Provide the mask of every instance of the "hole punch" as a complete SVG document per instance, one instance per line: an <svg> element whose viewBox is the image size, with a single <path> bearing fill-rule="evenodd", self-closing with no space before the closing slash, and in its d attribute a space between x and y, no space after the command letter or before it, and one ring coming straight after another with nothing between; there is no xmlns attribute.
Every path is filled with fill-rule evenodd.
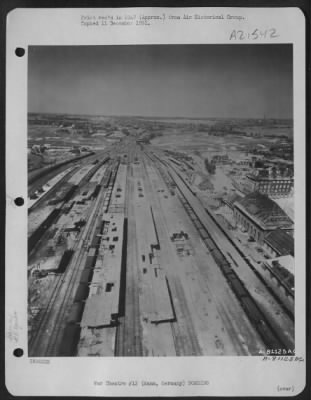
<svg viewBox="0 0 311 400"><path fill-rule="evenodd" d="M13 354L15 357L22 357L24 353L23 349L19 348L15 348L17 349L14 349Z"/></svg>
<svg viewBox="0 0 311 400"><path fill-rule="evenodd" d="M25 53L25 49L20 47L17 47L15 50L15 52L16 56L21 57L23 57Z"/></svg>
<svg viewBox="0 0 311 400"><path fill-rule="evenodd" d="M24 205L24 201L23 197L18 197L14 199L14 201L15 205L19 206L23 206Z"/></svg>

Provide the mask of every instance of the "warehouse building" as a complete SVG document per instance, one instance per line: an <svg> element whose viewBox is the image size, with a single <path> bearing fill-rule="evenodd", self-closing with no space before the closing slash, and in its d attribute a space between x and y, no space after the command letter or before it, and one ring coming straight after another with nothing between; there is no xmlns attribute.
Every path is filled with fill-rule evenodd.
<svg viewBox="0 0 311 400"><path fill-rule="evenodd" d="M272 200L268 197L258 192L254 192L247 195L234 203L234 216L236 221L239 226L259 243L262 244L267 234L278 229L288 232L293 231L293 222L281 208Z"/></svg>
<svg viewBox="0 0 311 400"><path fill-rule="evenodd" d="M264 240L263 245L264 250L272 257L277 257L281 256L290 255L294 256L294 240L292 236L285 231L280 229L271 232L267 234Z"/></svg>

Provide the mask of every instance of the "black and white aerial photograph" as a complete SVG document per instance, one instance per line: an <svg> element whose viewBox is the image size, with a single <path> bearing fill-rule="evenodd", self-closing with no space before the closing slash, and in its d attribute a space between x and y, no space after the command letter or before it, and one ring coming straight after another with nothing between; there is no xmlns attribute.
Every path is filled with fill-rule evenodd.
<svg viewBox="0 0 311 400"><path fill-rule="evenodd" d="M28 357L152 357L293 355L295 351L294 172L293 69L293 44L181 44L173 45L28 46L28 122L27 126L28 204Z"/></svg>

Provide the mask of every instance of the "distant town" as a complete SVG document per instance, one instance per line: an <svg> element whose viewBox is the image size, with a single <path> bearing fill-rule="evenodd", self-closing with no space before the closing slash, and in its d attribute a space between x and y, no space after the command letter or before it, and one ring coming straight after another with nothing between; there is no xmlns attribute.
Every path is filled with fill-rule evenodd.
<svg viewBox="0 0 311 400"><path fill-rule="evenodd" d="M149 356L260 355L278 351L284 354L294 354L295 343L294 326L295 270L294 261L294 190L293 121L263 117L259 119L191 118L132 116L98 116L28 113L28 328L30 356Z"/></svg>

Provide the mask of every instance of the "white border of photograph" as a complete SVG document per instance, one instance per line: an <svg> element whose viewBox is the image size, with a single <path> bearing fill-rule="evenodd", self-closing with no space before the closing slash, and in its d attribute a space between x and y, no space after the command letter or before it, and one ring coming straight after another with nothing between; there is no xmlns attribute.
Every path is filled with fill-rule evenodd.
<svg viewBox="0 0 311 400"><path fill-rule="evenodd" d="M298 8L203 8L69 9L15 9L9 13L7 19L6 80L6 301L6 387L13 395L140 396L294 396L301 392L305 385L305 297L305 251L306 247L305 238L305 17ZM14 199L19 196L27 199L27 46L60 45L219 44L221 43L240 44L293 43L294 121L295 209L295 326L296 356L300 361L271 360L264 361L264 356L242 357L224 357L108 358L29 358L27 354L27 206L15 206ZM151 20L149 25L122 25L86 26L81 24L82 16L125 15L163 15L167 17L164 21ZM169 15L181 15L185 14L224 15L224 19L168 19ZM272 37L269 33L258 37L252 34L255 29L270 32L274 28L278 37ZM26 54L22 57L17 57L14 50L18 47L25 48ZM18 358L13 355L14 348L23 348L24 356ZM243 38L232 38L232 30L244 31ZM142 385L148 381L157 382L157 386ZM188 381L202 381L197 385L191 385ZM161 385L168 381L177 383L174 385ZM138 381L138 386L128 385L132 381ZM228 16L239 16L244 18L228 18ZM118 383L113 385L107 385L108 381Z"/></svg>

